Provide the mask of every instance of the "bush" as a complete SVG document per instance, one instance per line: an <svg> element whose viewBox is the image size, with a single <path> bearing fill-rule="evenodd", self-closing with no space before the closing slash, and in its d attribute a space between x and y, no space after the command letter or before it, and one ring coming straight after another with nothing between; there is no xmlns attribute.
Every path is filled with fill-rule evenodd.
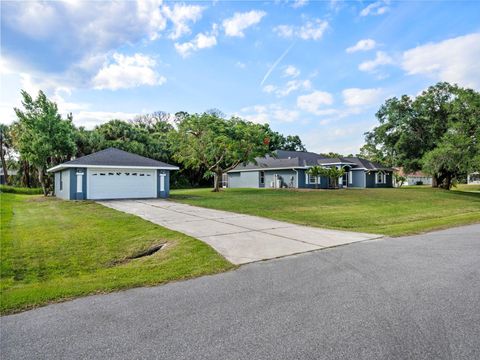
<svg viewBox="0 0 480 360"><path fill-rule="evenodd" d="M423 181L418 181L414 184L417 185L423 185Z"/></svg>
<svg viewBox="0 0 480 360"><path fill-rule="evenodd" d="M41 188L31 188L17 187L5 185L0 185L0 192L7 193L24 194L28 195L32 195L43 194L43 192Z"/></svg>

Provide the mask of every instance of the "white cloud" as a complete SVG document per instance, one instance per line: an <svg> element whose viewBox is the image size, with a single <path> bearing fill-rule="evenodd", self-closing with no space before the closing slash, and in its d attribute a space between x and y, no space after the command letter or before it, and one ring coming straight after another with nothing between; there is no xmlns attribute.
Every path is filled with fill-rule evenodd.
<svg viewBox="0 0 480 360"><path fill-rule="evenodd" d="M272 85L268 85L264 86L262 90L267 93L273 93L277 88L276 86Z"/></svg>
<svg viewBox="0 0 480 360"><path fill-rule="evenodd" d="M480 33L474 33L449 39L436 43L430 43L408 50L403 53L403 60L401 66L409 75L426 75L438 80L456 83L462 86L472 87L478 89L480 88L480 68L479 64L480 54Z"/></svg>
<svg viewBox="0 0 480 360"><path fill-rule="evenodd" d="M288 95L293 92L299 90L309 90L312 86L310 80L289 80L284 86L280 87L272 85L267 85L263 87L263 91L269 93L275 93L275 95L279 97L283 97Z"/></svg>
<svg viewBox="0 0 480 360"><path fill-rule="evenodd" d="M93 79L92 82L95 89L108 89L115 90L125 88L129 88L144 85L154 86L162 84L167 80L154 70L156 63L154 59L146 55L140 54L136 54L132 56L127 56L117 53L113 53L113 62L104 65Z"/></svg>
<svg viewBox="0 0 480 360"><path fill-rule="evenodd" d="M392 64L394 63L392 58L382 51L378 51L377 50L375 59L363 62L358 66L359 70L363 71L372 72L376 70L379 66Z"/></svg>
<svg viewBox="0 0 480 360"><path fill-rule="evenodd" d="M300 8L308 4L308 0L294 0L292 5L291 6L296 9L296 8Z"/></svg>
<svg viewBox="0 0 480 360"><path fill-rule="evenodd" d="M344 104L348 106L368 106L377 104L382 98L383 94L383 90L379 88L366 89L354 88L343 89L342 93L344 100Z"/></svg>
<svg viewBox="0 0 480 360"><path fill-rule="evenodd" d="M330 93L322 91L315 91L309 94L298 96L297 100L297 104L298 108L308 112L320 115L324 114L320 108L324 105L331 105L333 102L333 97Z"/></svg>
<svg viewBox="0 0 480 360"><path fill-rule="evenodd" d="M201 49L209 48L217 45L217 41L216 37L217 31L217 26L215 23L211 32L209 33L200 33L195 36L195 38L188 42L182 43L175 43L175 47L178 53L184 58L189 56L192 52L197 51Z"/></svg>
<svg viewBox="0 0 480 360"><path fill-rule="evenodd" d="M263 11L251 10L252 11L241 13L235 13L233 17L224 20L223 25L225 32L226 36L237 37L244 37L244 30L254 25L259 23L266 14L267 13Z"/></svg>
<svg viewBox="0 0 480 360"><path fill-rule="evenodd" d="M320 40L330 24L328 22L320 19L316 19L312 21L308 21L304 24L300 26L284 25L275 26L274 30L279 36L287 38L296 37L305 40Z"/></svg>
<svg viewBox="0 0 480 360"><path fill-rule="evenodd" d="M283 76L286 77L292 77L294 78L300 75L300 70L294 66L293 65L289 65L284 69L283 74Z"/></svg>
<svg viewBox="0 0 480 360"><path fill-rule="evenodd" d="M163 7L163 12L168 19L173 23L173 28L168 37L174 40L179 38L184 35L192 33L188 23L194 23L200 19L205 8L205 7L197 5L190 5L180 4L176 3L171 9L168 5Z"/></svg>
<svg viewBox="0 0 480 360"><path fill-rule="evenodd" d="M87 129L92 129L96 126L104 123L109 121L113 119L124 120L130 120L134 118L138 114L134 113L120 112L98 111L80 111L73 114L73 120L76 126L83 126Z"/></svg>
<svg viewBox="0 0 480 360"><path fill-rule="evenodd" d="M2 4L2 23L5 18L5 24L16 31L36 39L48 39L53 43L60 44L74 53L79 53L79 50L96 51L104 51L129 42L133 43L146 38L155 40L167 25L167 20L161 6L162 0L106 2L102 1L24 2L13 2Z"/></svg>
<svg viewBox="0 0 480 360"><path fill-rule="evenodd" d="M294 27L291 25L279 25L274 28L274 31L280 36L286 38L292 37L294 34Z"/></svg>
<svg viewBox="0 0 480 360"><path fill-rule="evenodd" d="M375 48L376 44L376 42L372 39L363 39L358 41L355 45L348 48L346 50L347 53L353 53L359 51L367 51Z"/></svg>
<svg viewBox="0 0 480 360"><path fill-rule="evenodd" d="M389 5L389 1L377 1L375 2L370 4L366 7L360 12L360 16L377 15L381 15L385 13L389 10L388 3Z"/></svg>
<svg viewBox="0 0 480 360"><path fill-rule="evenodd" d="M261 124L274 122L285 123L293 122L298 120L300 113L296 110L291 110L284 107L278 104L269 104L267 105L258 105L242 108L240 112L239 116L246 119L246 120Z"/></svg>
<svg viewBox="0 0 480 360"><path fill-rule="evenodd" d="M242 69L246 68L246 64L240 61L237 61L235 65L237 67L241 69Z"/></svg>

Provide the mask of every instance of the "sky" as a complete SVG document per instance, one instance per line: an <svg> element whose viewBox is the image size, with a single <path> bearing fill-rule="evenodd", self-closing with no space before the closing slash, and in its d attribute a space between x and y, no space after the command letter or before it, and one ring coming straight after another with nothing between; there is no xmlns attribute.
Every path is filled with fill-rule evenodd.
<svg viewBox="0 0 480 360"><path fill-rule="evenodd" d="M20 89L35 95L40 88L57 103L62 114L72 113L75 124L90 129L113 118L129 120L138 114L160 111L174 113L180 111L195 113L217 108L228 116L238 116L257 123L269 123L271 128L282 133L299 135L309 151L324 152L357 153L364 142L364 133L378 124L374 114L387 98L405 94L413 96L441 80L480 90L480 1L281 1L239 1L171 2L152 0L108 2L67 0L51 2L1 2L0 123L10 123L16 119L13 108L21 106Z"/></svg>

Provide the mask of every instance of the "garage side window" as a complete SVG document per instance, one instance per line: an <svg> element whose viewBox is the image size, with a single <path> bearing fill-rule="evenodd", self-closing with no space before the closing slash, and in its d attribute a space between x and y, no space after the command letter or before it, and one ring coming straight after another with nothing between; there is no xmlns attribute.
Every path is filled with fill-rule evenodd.
<svg viewBox="0 0 480 360"><path fill-rule="evenodd" d="M63 175L61 171L59 174L59 188L61 192L63 189Z"/></svg>

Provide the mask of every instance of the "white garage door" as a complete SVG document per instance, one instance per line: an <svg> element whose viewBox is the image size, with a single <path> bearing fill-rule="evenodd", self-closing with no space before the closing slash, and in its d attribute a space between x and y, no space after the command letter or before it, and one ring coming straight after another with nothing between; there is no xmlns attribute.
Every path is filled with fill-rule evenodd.
<svg viewBox="0 0 480 360"><path fill-rule="evenodd" d="M87 169L87 199L112 199L135 198L152 198L157 196L156 175L156 170L119 169Z"/></svg>

